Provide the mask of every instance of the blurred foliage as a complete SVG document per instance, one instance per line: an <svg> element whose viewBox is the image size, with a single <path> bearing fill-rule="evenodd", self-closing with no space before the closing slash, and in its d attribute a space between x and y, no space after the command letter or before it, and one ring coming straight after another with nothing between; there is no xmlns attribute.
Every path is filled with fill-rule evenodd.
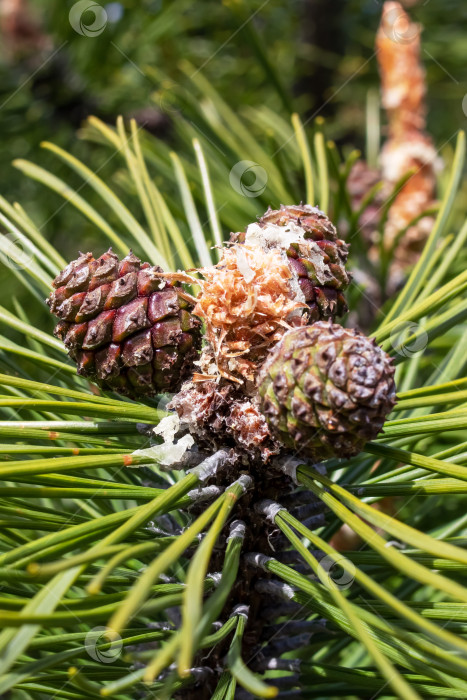
<svg viewBox="0 0 467 700"><path fill-rule="evenodd" d="M93 144L76 142L75 132L90 113L112 124L119 113L126 119L132 117L175 150L180 148L180 132L175 124L181 103L176 91L187 90L181 114L198 131L203 128L194 88L182 66L189 62L195 75L204 77L236 113L250 113L249 128L270 136L269 153L274 154L275 129L296 110L306 121L319 114L327 119L326 134L348 153L353 146L365 150L365 104L369 88L378 93L378 75L373 43L383 3L378 0L292 0L286 4L275 0L205 0L200 4L185 0L150 0L103 3L106 25L93 36L82 36L70 25L69 14L80 3L60 0L24 0L20 44L7 36L4 22L0 63L0 100L1 156L0 192L11 201L28 202L28 212L50 240L72 257L93 231L71 207L43 194L39 184L27 180L10 165L13 158L28 158L64 177L66 168L39 148L41 140L51 140L83 158L103 177L113 178L116 162L111 154L104 166ZM460 0L449 0L441 5L430 1L411 4L410 14L424 26L423 46L429 91L429 127L439 147L446 143L467 120L462 104L466 90L463 80L463 25L467 8ZM275 124L256 124L256 114L265 108ZM80 16L84 32L96 19L90 11ZM281 154L275 158L281 168ZM88 187L81 182L84 196ZM188 157L194 162L192 149Z"/></svg>

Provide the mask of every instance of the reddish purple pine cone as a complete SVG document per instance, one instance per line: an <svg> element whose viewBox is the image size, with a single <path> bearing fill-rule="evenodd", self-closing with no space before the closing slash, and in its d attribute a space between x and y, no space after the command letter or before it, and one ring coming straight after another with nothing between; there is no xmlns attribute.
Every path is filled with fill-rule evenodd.
<svg viewBox="0 0 467 700"><path fill-rule="evenodd" d="M91 253L81 254L79 258L68 265L53 281L54 290L47 301L51 311L61 319L53 333L64 342L71 358L76 362L78 373L93 380L103 388L135 398L176 391L191 369L201 343L200 321L190 313L189 304L179 295L180 289L160 277L161 269L140 261L131 251L122 261L110 249L96 260Z"/></svg>
<svg viewBox="0 0 467 700"><path fill-rule="evenodd" d="M339 239L336 228L327 216L316 207L308 205L283 205L277 210L269 209L258 221L257 225L264 231L266 241L268 227L282 227L286 233L289 228L290 233L285 235L289 242L286 251L290 269L297 275L299 285L309 309L308 316L309 323L324 319L341 317L348 310L344 294L351 278L346 269L348 246L343 240ZM231 241L243 244L248 238L248 232L232 234ZM271 233L273 242L277 235L277 229ZM294 243L294 233L299 235Z"/></svg>

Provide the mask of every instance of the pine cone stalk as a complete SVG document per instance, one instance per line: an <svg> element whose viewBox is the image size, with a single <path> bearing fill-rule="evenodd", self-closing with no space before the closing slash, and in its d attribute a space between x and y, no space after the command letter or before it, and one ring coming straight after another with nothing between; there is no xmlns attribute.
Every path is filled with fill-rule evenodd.
<svg viewBox="0 0 467 700"><path fill-rule="evenodd" d="M168 628L179 645L146 666L144 680L171 686L170 666L178 668L177 698L208 700L223 681L220 672L234 642L228 636L219 640L207 656L198 642L236 618L235 643L244 660L255 659L260 670L274 664L276 657L309 644L313 636L329 635L322 624L300 620L283 635L274 627L286 606L300 616L299 600L283 573L293 563L295 575L308 574L276 516L284 507L311 532L326 525L326 507L321 499L299 486L294 468L296 452L316 462L331 456L347 457L356 454L381 428L394 403L394 371L386 355L369 338L333 323L347 309L344 293L351 277L346 269L347 247L328 218L317 208L301 204L269 211L224 247L219 264L200 271L204 277L196 300L184 293L179 284L189 280L187 272L165 273L130 254L121 261L111 250L96 259L89 253L83 254L56 277L48 304L60 320L56 330L82 374L109 388L137 399L165 391L176 392L168 404L169 414L157 427L140 426L147 438L155 434L155 445L136 453L158 463L157 478L148 467L143 476L160 489L161 470L188 469L189 473L173 484L189 501L194 522L185 528L185 519L172 514L169 502L147 527L149 533L171 539L163 553L140 571L135 586L143 604L158 581L183 561L187 566L186 587L181 595L181 621L167 605ZM108 634L116 638L138 613L130 604L119 607L107 622ZM189 611L183 600L201 583L211 604ZM295 686L295 678L277 679L277 687ZM263 685L263 692L272 697L277 689ZM199 355L202 320L205 344ZM225 528L230 517L235 518L228 534ZM183 532L186 548L177 549ZM319 561L325 553L317 549L313 554ZM196 543L202 536L203 558ZM142 659L147 663L147 649L142 649Z"/></svg>

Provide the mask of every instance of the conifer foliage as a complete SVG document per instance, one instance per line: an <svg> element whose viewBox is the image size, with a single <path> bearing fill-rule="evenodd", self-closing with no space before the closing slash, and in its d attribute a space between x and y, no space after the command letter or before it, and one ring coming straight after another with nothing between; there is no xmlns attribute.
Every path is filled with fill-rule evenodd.
<svg viewBox="0 0 467 700"><path fill-rule="evenodd" d="M194 80L211 105L203 114L209 138L225 141L225 161L207 141L194 140L195 166L188 149L175 156L164 144L119 121L115 130L93 118L82 132L123 160L108 183L59 147L44 146L91 188L87 198L40 165L18 160L16 166L77 208L95 228L95 250L115 249L100 258L114 270L111 278L95 282L100 260L89 255L63 277L66 262L22 208L1 199L1 254L32 300L12 312L0 306L1 411L0 520L0 694L13 700L54 698L205 698L462 697L467 696L467 593L462 576L467 562L465 500L467 492L465 338L467 276L462 259L467 230L455 202L464 163L465 137L460 133L437 217L422 253L400 290L379 313L367 335L356 331L365 290L359 275L362 250L346 186L351 164L325 141L319 124L307 133L296 114L273 138L289 137L280 165L272 156L268 139L251 140L244 124L197 74ZM133 333L150 335L152 356L118 365L128 395L102 375L101 348L137 355ZM249 155L267 174L267 187L257 196L229 182L229 171ZM169 313L136 328L128 307L135 301L154 307L161 294L170 298ZM170 365L169 375L154 365L157 350L180 354L187 333L200 354ZM52 318L37 326L48 295L52 309L68 326L54 338ZM93 347L90 327L102 314L116 314L112 324L97 324L106 342ZM94 354L95 370L78 374L72 357L86 351ZM118 314L129 318L130 335L113 337ZM151 361L152 371L141 392L132 377ZM194 128L180 117L178 131L190 143ZM171 323L166 342L156 348L155 338ZM281 203L292 208L293 217L285 216ZM158 383L158 370L171 381ZM269 204L276 208L257 221ZM231 230L245 233L228 241Z"/></svg>

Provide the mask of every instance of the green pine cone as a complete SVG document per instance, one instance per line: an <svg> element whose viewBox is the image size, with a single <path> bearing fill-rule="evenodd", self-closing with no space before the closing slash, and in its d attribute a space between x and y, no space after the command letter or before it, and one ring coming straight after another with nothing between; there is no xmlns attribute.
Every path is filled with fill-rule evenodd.
<svg viewBox="0 0 467 700"><path fill-rule="evenodd" d="M321 321L312 325L294 329L286 333L281 341L276 345L260 371L258 382L262 410L272 430L284 445L301 456L306 456L317 462L330 457L351 457L361 451L365 443L377 436L395 403L394 369L388 355L371 340L353 329L345 329L339 325Z"/></svg>

